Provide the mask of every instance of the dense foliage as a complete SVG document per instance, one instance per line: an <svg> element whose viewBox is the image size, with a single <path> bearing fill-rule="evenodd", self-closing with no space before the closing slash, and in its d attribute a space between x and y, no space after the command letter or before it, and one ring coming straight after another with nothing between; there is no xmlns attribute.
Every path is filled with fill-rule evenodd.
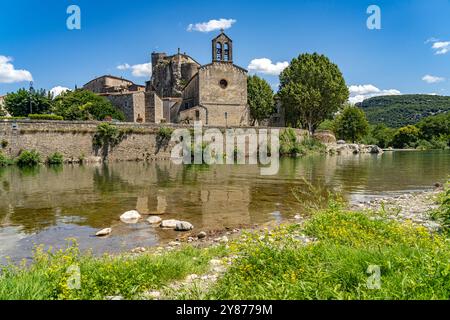
<svg viewBox="0 0 450 320"><path fill-rule="evenodd" d="M3 167L8 166L13 164L13 161L10 159L0 151L0 167Z"/></svg>
<svg viewBox="0 0 450 320"><path fill-rule="evenodd" d="M280 76L280 90L278 94L285 110L287 125L294 127L302 127L307 129L312 133L315 131L321 122L328 118L332 118L333 114L339 110L348 99L349 92L342 74L337 65L333 63L325 56L316 53L312 54L303 54L292 60L288 68L283 71Z"/></svg>
<svg viewBox="0 0 450 320"><path fill-rule="evenodd" d="M410 223L402 224L386 220L381 216L362 213L349 212L335 207L316 215L302 227L298 226L282 227L277 230L260 234L249 234L244 242L234 244L230 247L239 257L221 280L202 298L235 300L246 299L254 300L263 299L327 300L392 299L397 300L432 299L447 299L450 295L450 276L449 269L450 249L444 236L432 235L423 227L414 226ZM301 241L303 233L319 241L305 244ZM381 281L377 284L376 269L380 271Z"/></svg>
<svg viewBox="0 0 450 320"><path fill-rule="evenodd" d="M63 155L57 152L54 153L47 157L46 163L49 165L60 165L64 163L64 159Z"/></svg>
<svg viewBox="0 0 450 320"><path fill-rule="evenodd" d="M44 90L43 89L32 92L24 89L20 89L16 92L7 94L4 101L5 108L12 116L17 117L25 117L31 113L35 114L50 113L52 108L52 95Z"/></svg>
<svg viewBox="0 0 450 320"><path fill-rule="evenodd" d="M353 106L346 106L342 112L336 118L334 127L338 138L344 140L348 140L354 143L358 141L367 134L369 130L369 126L368 122L364 113L360 108Z"/></svg>
<svg viewBox="0 0 450 320"><path fill-rule="evenodd" d="M256 121L260 122L269 118L273 113L275 109L274 106L274 96L273 91L268 82L261 78L256 75L248 77L247 85L248 89L248 104L250 109L250 113L252 120L252 125L256 124Z"/></svg>
<svg viewBox="0 0 450 320"><path fill-rule="evenodd" d="M305 155L315 153L321 153L325 151L326 147L319 141L313 138L305 136L300 139L297 135L294 129L288 128L281 132L280 137L280 155L286 155L290 156Z"/></svg>
<svg viewBox="0 0 450 320"><path fill-rule="evenodd" d="M32 120L47 120L60 121L65 119L61 116L56 115L52 114L31 114L26 117Z"/></svg>
<svg viewBox="0 0 450 320"><path fill-rule="evenodd" d="M25 150L20 153L16 160L16 164L20 167L31 167L39 165L41 162L41 157L39 153L37 151L33 150L29 151Z"/></svg>
<svg viewBox="0 0 450 320"><path fill-rule="evenodd" d="M401 95L397 96L381 96L368 99L358 104L356 104L364 110L370 123L373 124L384 124L389 127L396 128L415 124L424 118L446 112L450 111L450 97L446 96L420 95Z"/></svg>
<svg viewBox="0 0 450 320"><path fill-rule="evenodd" d="M110 101L103 97L99 96L92 92L85 90L77 90L73 91L68 91L63 93L54 100L54 110L57 115L61 116L66 120L95 120L102 121L110 117L114 119L122 121L125 119L124 114L112 105Z"/></svg>

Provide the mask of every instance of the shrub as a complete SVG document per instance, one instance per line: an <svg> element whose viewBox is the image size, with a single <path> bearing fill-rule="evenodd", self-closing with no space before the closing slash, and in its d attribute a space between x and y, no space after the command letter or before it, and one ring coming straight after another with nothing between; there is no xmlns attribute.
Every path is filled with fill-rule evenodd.
<svg viewBox="0 0 450 320"><path fill-rule="evenodd" d="M3 167L8 166L13 164L13 161L7 157L1 152L0 153L0 167Z"/></svg>
<svg viewBox="0 0 450 320"><path fill-rule="evenodd" d="M96 131L93 138L93 142L94 146L99 147L113 147L120 143L121 139L123 135L117 127L108 123L103 123L98 125Z"/></svg>
<svg viewBox="0 0 450 320"><path fill-rule="evenodd" d="M444 191L440 196L439 199L440 207L436 210L432 212L431 217L435 220L439 222L440 222L444 229L447 233L450 233L450 182L449 180Z"/></svg>
<svg viewBox="0 0 450 320"><path fill-rule="evenodd" d="M25 167L31 167L39 165L41 162L41 158L39 153L34 150L28 151L24 150L26 151L22 151L18 158L16 159L16 163L18 166Z"/></svg>
<svg viewBox="0 0 450 320"><path fill-rule="evenodd" d="M254 300L264 299L325 300L397 300L448 299L450 292L450 278L448 262L450 258L450 249L445 238L436 234L431 235L425 228L408 223L403 224L385 220L377 215L371 215L366 212L350 212L337 208L331 208L316 214L302 226L290 226L260 233L248 234L245 240L230 244L231 251L239 256L225 274L206 295L206 299L229 300L249 299ZM369 286L371 277L371 266L376 266L381 271L381 286L375 290ZM308 243L302 241L305 235L318 241Z"/></svg>
<svg viewBox="0 0 450 320"><path fill-rule="evenodd" d="M280 154L285 155L294 155L300 152L300 147L295 130L291 128L287 128L281 133L280 138Z"/></svg>
<svg viewBox="0 0 450 320"><path fill-rule="evenodd" d="M172 128L166 127L160 127L158 131L157 136L160 140L167 140L171 139L171 137L173 133L174 130Z"/></svg>
<svg viewBox="0 0 450 320"><path fill-rule="evenodd" d="M28 115L28 118L32 120L47 120L60 121L64 120L62 116L60 116L52 114L32 114Z"/></svg>
<svg viewBox="0 0 450 320"><path fill-rule="evenodd" d="M14 117L2 116L4 117L0 117L0 120L22 120L27 118L24 117Z"/></svg>
<svg viewBox="0 0 450 320"><path fill-rule="evenodd" d="M326 146L316 139L309 137L304 137L302 141L299 142L295 130L291 128L288 128L283 131L280 136L280 155L304 155L312 153L323 152L326 150Z"/></svg>
<svg viewBox="0 0 450 320"><path fill-rule="evenodd" d="M57 152L52 154L47 158L46 163L49 165L60 165L64 163L64 159L63 155Z"/></svg>

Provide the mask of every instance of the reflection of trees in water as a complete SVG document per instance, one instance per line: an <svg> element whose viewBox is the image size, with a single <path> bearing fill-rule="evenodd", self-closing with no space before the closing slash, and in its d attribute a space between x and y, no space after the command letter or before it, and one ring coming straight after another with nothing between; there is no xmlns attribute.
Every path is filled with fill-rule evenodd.
<svg viewBox="0 0 450 320"><path fill-rule="evenodd" d="M35 166L31 166L33 167L26 166L22 167L17 167L20 175L22 177L32 177L36 176L40 173L41 169L41 166L39 165Z"/></svg>
<svg viewBox="0 0 450 320"><path fill-rule="evenodd" d="M131 190L136 187L136 185L131 184L122 179L119 171L116 171L112 168L105 164L100 167L96 167L93 172L94 190L103 194L111 194L112 192L124 190Z"/></svg>

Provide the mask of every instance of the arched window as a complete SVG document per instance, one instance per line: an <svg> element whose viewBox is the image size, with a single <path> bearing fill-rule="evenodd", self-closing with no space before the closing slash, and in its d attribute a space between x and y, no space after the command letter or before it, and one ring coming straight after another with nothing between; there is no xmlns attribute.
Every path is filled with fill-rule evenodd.
<svg viewBox="0 0 450 320"><path fill-rule="evenodd" d="M230 60L229 57L230 56L229 53L229 45L230 44L226 43L224 45L224 61L228 61Z"/></svg>
<svg viewBox="0 0 450 320"><path fill-rule="evenodd" d="M216 46L216 60L221 61L222 59L222 45L221 43L217 43Z"/></svg>

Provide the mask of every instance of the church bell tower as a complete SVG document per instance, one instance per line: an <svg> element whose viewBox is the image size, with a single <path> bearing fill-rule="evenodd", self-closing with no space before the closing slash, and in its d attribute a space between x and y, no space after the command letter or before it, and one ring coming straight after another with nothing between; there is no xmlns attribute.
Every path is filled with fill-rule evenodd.
<svg viewBox="0 0 450 320"><path fill-rule="evenodd" d="M225 34L222 28L221 34L212 40L212 62L222 62L233 63L233 47L232 40Z"/></svg>

